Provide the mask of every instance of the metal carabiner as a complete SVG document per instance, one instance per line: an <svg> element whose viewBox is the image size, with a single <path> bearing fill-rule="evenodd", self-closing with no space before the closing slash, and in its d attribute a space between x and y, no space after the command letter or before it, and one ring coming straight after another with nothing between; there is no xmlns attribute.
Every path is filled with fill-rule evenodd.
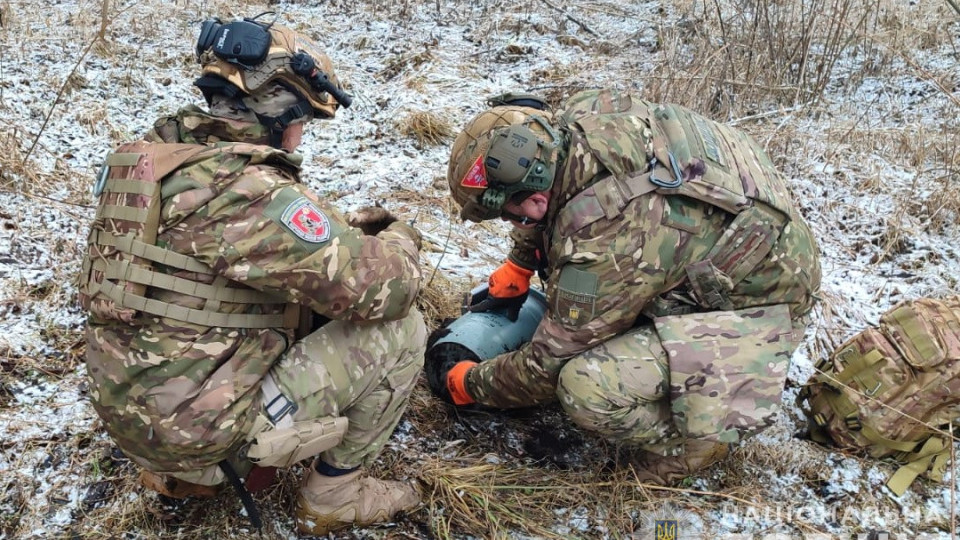
<svg viewBox="0 0 960 540"><path fill-rule="evenodd" d="M649 180L651 183L664 188L678 188L683 182L683 178L678 164L672 152L668 152L669 165L673 173L674 177L672 180L663 180L655 176L657 160L655 156L650 162L651 174Z"/></svg>

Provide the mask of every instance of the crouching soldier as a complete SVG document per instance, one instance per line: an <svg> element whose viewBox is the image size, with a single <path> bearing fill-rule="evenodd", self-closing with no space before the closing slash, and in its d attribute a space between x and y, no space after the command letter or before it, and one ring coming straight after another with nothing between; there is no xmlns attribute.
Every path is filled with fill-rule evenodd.
<svg viewBox="0 0 960 540"><path fill-rule="evenodd" d="M527 344L481 363L428 356L427 375L435 394L457 405L476 403L497 408L523 407L557 399L572 420L585 429L638 448L639 479L660 484L674 481L727 456L729 445L770 426L777 414L791 355L802 337L821 277L816 243L768 156L749 136L677 106L651 104L614 90L578 92L554 115L537 98L502 96L490 101L491 108L469 122L452 146L447 176L452 195L469 221L500 218L514 224L514 247L503 265L489 277L489 297L472 310L502 309L514 315L526 299L531 277L538 271L546 280L547 312Z"/></svg>
<svg viewBox="0 0 960 540"><path fill-rule="evenodd" d="M241 480L254 467L284 467L315 456L296 500L296 522L301 531L317 535L344 526L382 521L420 504L413 485L365 477L360 470L377 457L399 421L421 368L426 332L422 316L412 305L421 285L418 232L379 207L366 208L346 216L299 182L300 156L295 154L305 123L333 117L338 106L350 106L327 57L309 40L288 29L247 20L224 23L212 19L204 23L196 50L203 74L195 83L205 95L209 111L191 105L159 121L141 141L122 145L107 157L95 188L99 201L83 267L81 301L89 311L86 360L92 385L92 401L110 436L128 457L143 468L143 483L169 496L210 495L220 483L234 483L249 506L252 502Z"/></svg>

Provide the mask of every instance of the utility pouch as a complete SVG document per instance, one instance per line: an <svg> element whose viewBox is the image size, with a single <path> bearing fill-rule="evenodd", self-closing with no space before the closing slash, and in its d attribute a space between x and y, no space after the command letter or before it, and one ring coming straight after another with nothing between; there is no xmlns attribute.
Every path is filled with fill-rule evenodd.
<svg viewBox="0 0 960 540"><path fill-rule="evenodd" d="M288 467L299 461L316 455L339 444L347 430L348 419L344 417L328 417L313 421L295 422L290 428L269 429L256 435L245 456L256 465L262 467Z"/></svg>
<svg viewBox="0 0 960 540"><path fill-rule="evenodd" d="M674 422L679 432L686 437L725 443L736 443L772 425L780 409L782 389L787 375L791 354L795 345L788 306L783 304L730 311L722 311L656 318L654 323L663 347L668 353L670 373L670 398Z"/></svg>
<svg viewBox="0 0 960 540"><path fill-rule="evenodd" d="M705 308L717 310L732 310L732 303L728 297L729 293L761 263L767 259L772 248L778 239L786 222L785 216L763 204L759 203L742 211L734 218L718 241L703 260L687 265L686 271L690 288Z"/></svg>

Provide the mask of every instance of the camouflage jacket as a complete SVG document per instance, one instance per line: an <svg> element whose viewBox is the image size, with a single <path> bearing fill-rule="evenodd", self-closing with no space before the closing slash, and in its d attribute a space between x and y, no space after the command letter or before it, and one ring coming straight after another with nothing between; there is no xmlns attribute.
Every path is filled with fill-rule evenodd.
<svg viewBox="0 0 960 540"><path fill-rule="evenodd" d="M785 183L763 151L744 134L680 108L664 108L609 91L588 91L572 96L559 116L565 139L565 156L552 189L545 231L538 237L527 232L513 234L515 246L509 258L528 268L535 266L534 250L546 255L540 262L547 277L548 311L529 344L481 364L468 373L467 390L478 402L495 407L519 407L554 400L558 375L567 360L656 316L787 303L794 319L811 310L820 281L819 253L812 234L792 202ZM668 148L684 180L681 187L650 189L635 197L600 192L605 178L631 179L649 170L648 164L656 156L666 164ZM722 181L734 183L729 192L699 181L712 175L711 168L724 173ZM721 283L721 294L703 288L693 276L704 277L703 282ZM683 121L684 130L657 115L671 111ZM656 173L670 179L671 166ZM765 240L753 246L755 237ZM726 266L713 265L722 259Z"/></svg>
<svg viewBox="0 0 960 540"><path fill-rule="evenodd" d="M194 258L240 289L248 287L275 297L279 306L295 302L331 319L359 321L394 320L406 315L420 289L421 275L414 230L401 222L394 223L374 237L349 226L335 208L298 182L300 156L250 144L277 158L266 161L225 151L184 166L162 179L160 225L156 245ZM92 384L92 401L112 437L125 452L142 465L158 471L194 470L220 461L235 451L252 424L258 406L260 380L294 341L293 331L283 328L235 328L209 327L141 313L131 324L90 315L87 332L87 365ZM181 110L177 116L159 120L144 140L154 143L211 144L218 141L259 141L265 138L258 125L245 132L192 106ZM297 229L290 210L298 204L326 221L323 235L311 235ZM195 309L205 309L201 302L159 289L148 289L146 296ZM256 314L268 308L258 304L226 304L218 310ZM154 271L164 272L162 265L154 264Z"/></svg>

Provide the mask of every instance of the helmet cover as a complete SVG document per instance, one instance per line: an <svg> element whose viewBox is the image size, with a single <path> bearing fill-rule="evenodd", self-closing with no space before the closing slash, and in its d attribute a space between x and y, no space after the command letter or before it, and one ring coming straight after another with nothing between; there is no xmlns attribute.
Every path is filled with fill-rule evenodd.
<svg viewBox="0 0 960 540"><path fill-rule="evenodd" d="M452 197L461 207L461 218L476 222L500 217L504 203L516 195L546 190L551 187L556 169L559 138L550 124L551 116L548 112L525 106L497 106L485 111L470 121L454 141L448 166L447 177Z"/></svg>

